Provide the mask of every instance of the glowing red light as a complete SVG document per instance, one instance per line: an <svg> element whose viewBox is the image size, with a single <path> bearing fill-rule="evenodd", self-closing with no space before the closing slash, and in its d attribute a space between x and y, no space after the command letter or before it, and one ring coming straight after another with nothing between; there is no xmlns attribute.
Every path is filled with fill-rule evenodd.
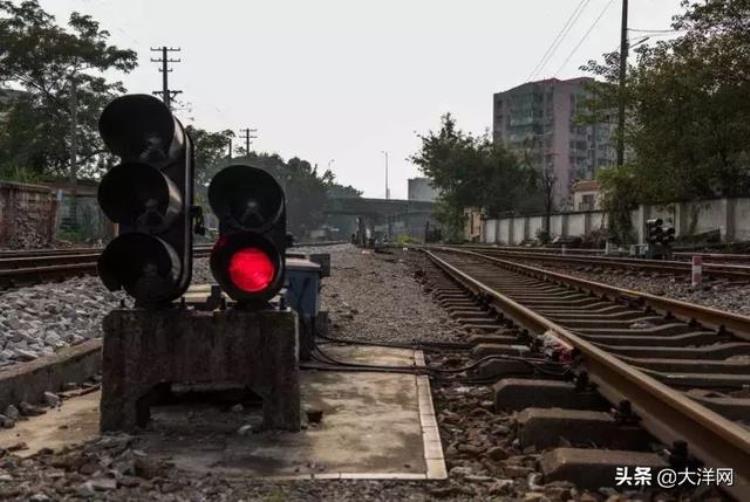
<svg viewBox="0 0 750 502"><path fill-rule="evenodd" d="M276 271L273 263L266 253L256 248L246 248L239 250L232 255L229 265L229 276L234 285L238 288L246 292L251 293L260 292L269 286L273 279Z"/></svg>

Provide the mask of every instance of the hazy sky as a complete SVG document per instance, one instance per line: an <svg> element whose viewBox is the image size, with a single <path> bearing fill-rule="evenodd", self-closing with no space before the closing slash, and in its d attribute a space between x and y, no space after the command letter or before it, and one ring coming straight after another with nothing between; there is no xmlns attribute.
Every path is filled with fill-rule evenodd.
<svg viewBox="0 0 750 502"><path fill-rule="evenodd" d="M492 126L492 94L523 83L581 0L81 0L41 0L41 5L63 24L72 10L90 14L112 33L111 42L138 51L140 66L130 74L121 77L130 92L150 92L161 87L161 79L148 48L164 45L183 48L170 76L171 88L184 90L179 98L192 108L178 113L181 119L207 129L257 128L259 137L254 144L257 150L278 153L285 158L300 156L325 169L329 162L340 182L356 186L371 197L384 197L384 150L389 151L391 197L407 198L407 178L419 175L417 168L405 159L420 147L415 133L438 127L440 114L451 111L462 128L479 133ZM587 0L587 7L538 78L579 76L578 67L587 60L619 46L620 0ZM630 0L630 27L634 29L668 29L671 16L679 11L680 0ZM562 65L606 6L606 12L567 64Z"/></svg>

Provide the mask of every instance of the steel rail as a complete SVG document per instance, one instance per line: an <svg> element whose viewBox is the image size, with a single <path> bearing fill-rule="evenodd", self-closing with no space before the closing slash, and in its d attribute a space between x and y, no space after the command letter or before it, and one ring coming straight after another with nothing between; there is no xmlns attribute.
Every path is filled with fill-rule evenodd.
<svg viewBox="0 0 750 502"><path fill-rule="evenodd" d="M22 284L41 282L52 279L65 279L82 275L92 275L97 273L97 262L99 254L92 253L84 255L69 255L0 259L0 286L16 286ZM211 248L194 248L194 256L198 257L207 256ZM40 263L43 265L34 266Z"/></svg>
<svg viewBox="0 0 750 502"><path fill-rule="evenodd" d="M533 251L510 251L491 248L468 247L461 247L484 253L511 258L520 258L544 262L567 263L591 266L599 266L630 269L642 271L647 270L660 273L682 274L687 275L691 273L691 264L685 261L665 260L658 260L592 255L587 256L579 255L572 256L568 255L546 253ZM729 279L750 281L750 266L733 264L703 263L703 273L707 275Z"/></svg>
<svg viewBox="0 0 750 502"><path fill-rule="evenodd" d="M750 433L741 427L603 350L586 340L475 279L434 254L432 250L422 249L430 259L452 277L472 292L486 295L498 311L509 317L519 324L535 332L549 333L566 343L576 348L583 357L584 366L604 397L614 403L627 399L640 417L643 427L667 445L679 441L686 441L693 453L711 467L733 468L735 472L735 483L726 490L740 500L750 500ZM465 254L486 258L476 253L443 248L444 252ZM504 265L516 265L505 261Z"/></svg>
<svg viewBox="0 0 750 502"><path fill-rule="evenodd" d="M523 253L532 252L553 255L597 256L617 258L626 258L635 259L635 258L624 256L607 256L604 249L596 248L557 248L534 246L499 246L491 244L469 244L460 246L463 248L477 250L495 250L507 252ZM677 258L683 261L688 261L694 256L700 256L705 259L714 260L717 262L736 262L750 264L750 254L728 253L714 253L702 251L687 251L673 250L672 254L673 258Z"/></svg>
<svg viewBox="0 0 750 502"><path fill-rule="evenodd" d="M551 271L475 252L446 247L433 247L436 249L476 256L494 263L503 267L518 271L545 280L571 286L594 293L618 303L639 303L644 306L648 306L662 315L671 315L686 322L697 322L703 325L719 330L728 330L739 338L750 342L750 317L741 315L687 302L638 291L626 289L565 274Z"/></svg>
<svg viewBox="0 0 750 502"><path fill-rule="evenodd" d="M58 265L67 262L73 263L83 261L83 257L94 259L98 258L104 248L61 248L59 249L41 249L19 250L0 250L0 269L26 265L36 260L43 262L53 263ZM347 241L326 241L314 242L299 242L294 244L291 248L308 247L324 247L347 243ZM195 254L208 254L211 250L211 245L196 245L192 248Z"/></svg>
<svg viewBox="0 0 750 502"><path fill-rule="evenodd" d="M48 278L61 279L87 274L97 274L97 262L102 250L94 248L87 248L85 253L70 254L67 250L59 254L42 254L37 256L29 255L16 255L9 257L0 257L0 286L23 284L30 282L41 282ZM194 257L205 257L210 254L212 246L194 246L193 251ZM326 241L319 243L301 243L292 247L315 246L327 246L341 244L343 241Z"/></svg>

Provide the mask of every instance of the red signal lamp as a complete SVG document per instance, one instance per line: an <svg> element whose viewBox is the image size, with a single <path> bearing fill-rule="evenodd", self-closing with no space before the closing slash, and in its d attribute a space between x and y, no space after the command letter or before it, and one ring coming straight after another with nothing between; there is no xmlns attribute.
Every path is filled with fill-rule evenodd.
<svg viewBox="0 0 750 502"><path fill-rule="evenodd" d="M282 285L284 274L284 258L273 245L270 241L261 235L248 232L243 232L221 236L212 249L210 262L212 273L223 290L228 293L230 297L240 302L255 302L269 300L278 292Z"/></svg>
<svg viewBox="0 0 750 502"><path fill-rule="evenodd" d="M242 248L235 252L231 257L229 261L228 270L229 278L236 287L245 292L250 293L257 293L262 291L269 287L273 280L276 274L276 267L268 255L260 249L256 248Z"/></svg>

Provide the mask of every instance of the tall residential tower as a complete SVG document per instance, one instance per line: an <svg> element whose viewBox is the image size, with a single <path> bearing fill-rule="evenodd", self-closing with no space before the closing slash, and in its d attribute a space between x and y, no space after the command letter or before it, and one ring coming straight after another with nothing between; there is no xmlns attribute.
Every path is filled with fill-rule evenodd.
<svg viewBox="0 0 750 502"><path fill-rule="evenodd" d="M527 83L494 95L493 132L494 142L500 142L526 159L538 170L549 169L556 179L554 191L556 208L561 209L571 206L571 187L577 180L592 179L599 168L614 164L616 158L612 135L614 124L609 122L591 125L579 125L576 117L585 105L589 85L595 81L591 78L584 77L567 80L551 79Z"/></svg>

